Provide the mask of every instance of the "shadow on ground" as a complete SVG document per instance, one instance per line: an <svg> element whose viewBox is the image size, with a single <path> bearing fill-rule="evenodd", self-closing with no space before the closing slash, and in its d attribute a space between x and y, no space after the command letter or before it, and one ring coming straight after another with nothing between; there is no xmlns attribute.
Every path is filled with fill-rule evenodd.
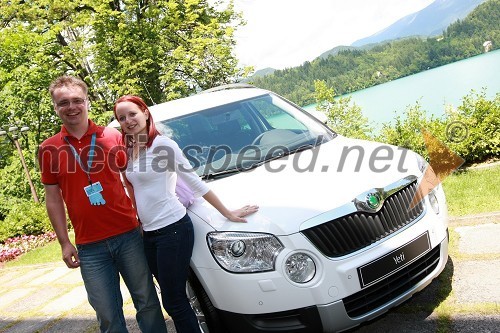
<svg viewBox="0 0 500 333"><path fill-rule="evenodd" d="M0 333L34 333L32 332L42 333L98 333L99 331L97 320L93 318L83 318L79 319L75 318L63 318L55 322L53 318L30 318L32 319L19 321L0 320ZM141 332L134 318L127 318L127 326L129 333L141 333ZM175 328L172 322L168 319L167 323L168 333L176 333Z"/></svg>

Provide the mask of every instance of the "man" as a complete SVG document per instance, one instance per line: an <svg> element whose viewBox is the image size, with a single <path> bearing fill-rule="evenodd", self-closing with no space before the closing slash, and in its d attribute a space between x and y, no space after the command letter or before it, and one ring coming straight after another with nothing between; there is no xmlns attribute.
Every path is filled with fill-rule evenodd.
<svg viewBox="0 0 500 333"><path fill-rule="evenodd" d="M123 302L120 290L120 274L127 286L137 311L136 318L142 332L158 333L167 331L160 305L144 253L141 234L135 210L122 185L119 166L126 166L126 156L121 145L121 135L116 129L98 126L88 118L89 99L87 85L80 79L70 76L63 76L56 79L49 88L55 111L63 124L60 132L44 141L40 147L38 156L41 169L41 180L45 187L47 212L61 246L63 259L68 268L80 268L87 293L89 302L96 312L101 332L127 332L122 306ZM65 206L75 233L76 249L69 239Z"/></svg>

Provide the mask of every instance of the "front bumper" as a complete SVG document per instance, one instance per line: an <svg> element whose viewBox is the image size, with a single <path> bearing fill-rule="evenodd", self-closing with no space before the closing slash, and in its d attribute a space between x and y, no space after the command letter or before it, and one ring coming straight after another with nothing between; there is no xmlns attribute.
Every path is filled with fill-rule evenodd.
<svg viewBox="0 0 500 333"><path fill-rule="evenodd" d="M339 332L359 325L364 322L375 318L386 312L391 308L400 304L428 285L443 271L448 259L448 236L440 244L403 270L380 281L374 285L342 299L328 304L317 306L312 306L280 312L261 314L242 314L218 310L220 316L231 332L246 333L288 332L297 333Z"/></svg>

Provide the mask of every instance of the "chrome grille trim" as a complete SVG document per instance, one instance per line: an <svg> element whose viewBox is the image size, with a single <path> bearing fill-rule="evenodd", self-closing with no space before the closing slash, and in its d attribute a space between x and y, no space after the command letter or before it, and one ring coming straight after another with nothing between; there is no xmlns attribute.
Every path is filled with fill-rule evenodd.
<svg viewBox="0 0 500 333"><path fill-rule="evenodd" d="M332 258L340 257L349 254L366 247L392 234L415 221L424 213L424 205L422 201L418 203L415 207L409 209L413 198L417 189L417 180L415 176L411 182L407 183L404 187L399 186L396 191L388 191L387 188L381 189L377 189L383 196L384 201L382 206L377 212L356 211L346 215L336 218L301 231L301 233L311 241L318 250L326 256Z"/></svg>

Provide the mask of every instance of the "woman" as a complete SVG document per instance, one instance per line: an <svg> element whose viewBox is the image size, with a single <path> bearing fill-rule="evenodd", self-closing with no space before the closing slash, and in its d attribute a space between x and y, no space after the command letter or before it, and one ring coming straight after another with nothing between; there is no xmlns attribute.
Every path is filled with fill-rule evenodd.
<svg viewBox="0 0 500 333"><path fill-rule="evenodd" d="M248 205L233 211L227 209L219 199L193 171L189 172L192 168L177 144L168 137L160 135L156 128L148 107L140 97L127 95L117 99L113 112L121 127L124 143L128 149L129 160L126 172L127 181L133 186L129 188L144 231L144 247L150 269L160 285L163 307L173 319L177 333L200 332L196 317L188 301L185 288L194 241L194 235L192 221L186 213L186 209L180 202L175 193L176 180L179 176L193 191L196 197L201 196L229 220L235 222L247 222L243 217L258 211L258 206ZM152 164L160 159L167 162L166 167ZM158 158L159 154L167 158Z"/></svg>

